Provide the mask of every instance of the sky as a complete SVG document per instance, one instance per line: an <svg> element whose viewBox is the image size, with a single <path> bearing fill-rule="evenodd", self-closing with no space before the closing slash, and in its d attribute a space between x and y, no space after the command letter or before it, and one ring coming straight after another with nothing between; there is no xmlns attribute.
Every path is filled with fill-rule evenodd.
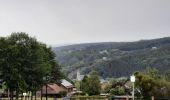
<svg viewBox="0 0 170 100"><path fill-rule="evenodd" d="M170 0L0 0L0 36L9 36L13 32L25 32L32 36L37 38L37 40L45 43L49 45L68 44L79 43L102 42L112 42L135 41L139 40L159 38L166 37L170 37Z"/></svg>

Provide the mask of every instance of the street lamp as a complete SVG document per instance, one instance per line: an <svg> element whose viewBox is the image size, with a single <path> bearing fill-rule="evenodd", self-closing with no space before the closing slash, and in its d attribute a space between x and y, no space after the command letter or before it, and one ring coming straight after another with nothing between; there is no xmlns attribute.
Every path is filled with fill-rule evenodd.
<svg viewBox="0 0 170 100"><path fill-rule="evenodd" d="M130 75L130 80L133 84L133 88L132 95L133 100L134 100L134 87L135 83L134 85L135 81L135 76L133 74L131 77Z"/></svg>

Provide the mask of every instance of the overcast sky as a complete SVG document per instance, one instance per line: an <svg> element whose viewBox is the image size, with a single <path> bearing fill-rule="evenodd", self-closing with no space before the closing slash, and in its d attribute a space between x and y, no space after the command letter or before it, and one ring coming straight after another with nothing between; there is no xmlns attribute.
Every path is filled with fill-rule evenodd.
<svg viewBox="0 0 170 100"><path fill-rule="evenodd" d="M51 45L58 44L79 43L94 42L99 42L122 41L134 41L144 39L150 39L157 38L166 37L170 36L170 0L0 0L0 36L5 36L9 35L13 32L25 32L29 34L36 37L40 41Z"/></svg>

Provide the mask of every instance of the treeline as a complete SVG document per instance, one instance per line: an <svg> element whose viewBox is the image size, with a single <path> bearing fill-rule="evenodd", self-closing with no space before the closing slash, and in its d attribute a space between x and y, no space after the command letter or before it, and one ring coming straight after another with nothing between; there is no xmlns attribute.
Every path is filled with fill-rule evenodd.
<svg viewBox="0 0 170 100"><path fill-rule="evenodd" d="M48 83L49 82L59 82L60 80L63 76L61 72L61 68L59 64L55 61L55 55L51 49L51 48L47 46L47 45L37 41L36 38L31 37L27 34L22 32L18 33L12 33L10 36L6 37L0 37L0 74L1 84L3 87L4 91L10 90L10 100L13 100L13 96L15 92L16 100L18 100L19 95L23 93L24 92L30 92L32 93L31 100L33 96L34 95L36 99L36 92L38 89L39 91L41 86Z"/></svg>

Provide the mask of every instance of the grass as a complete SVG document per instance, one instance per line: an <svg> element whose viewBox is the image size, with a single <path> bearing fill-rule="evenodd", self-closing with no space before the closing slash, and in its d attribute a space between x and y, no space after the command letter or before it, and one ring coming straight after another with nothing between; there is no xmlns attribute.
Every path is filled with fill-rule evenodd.
<svg viewBox="0 0 170 100"><path fill-rule="evenodd" d="M2 100L9 100L9 98L0 98ZM54 100L54 98L50 98L49 96L48 100ZM23 97L23 100L31 100L31 98L27 99L29 98L25 99ZM64 100L62 98L58 98L55 100ZM41 100L40 96L39 98L38 96L36 100ZM42 100L46 100L46 98L44 96ZM21 100L21 98L17 99L20 100ZM34 97L33 100L35 100ZM15 100L15 98L13 99Z"/></svg>

